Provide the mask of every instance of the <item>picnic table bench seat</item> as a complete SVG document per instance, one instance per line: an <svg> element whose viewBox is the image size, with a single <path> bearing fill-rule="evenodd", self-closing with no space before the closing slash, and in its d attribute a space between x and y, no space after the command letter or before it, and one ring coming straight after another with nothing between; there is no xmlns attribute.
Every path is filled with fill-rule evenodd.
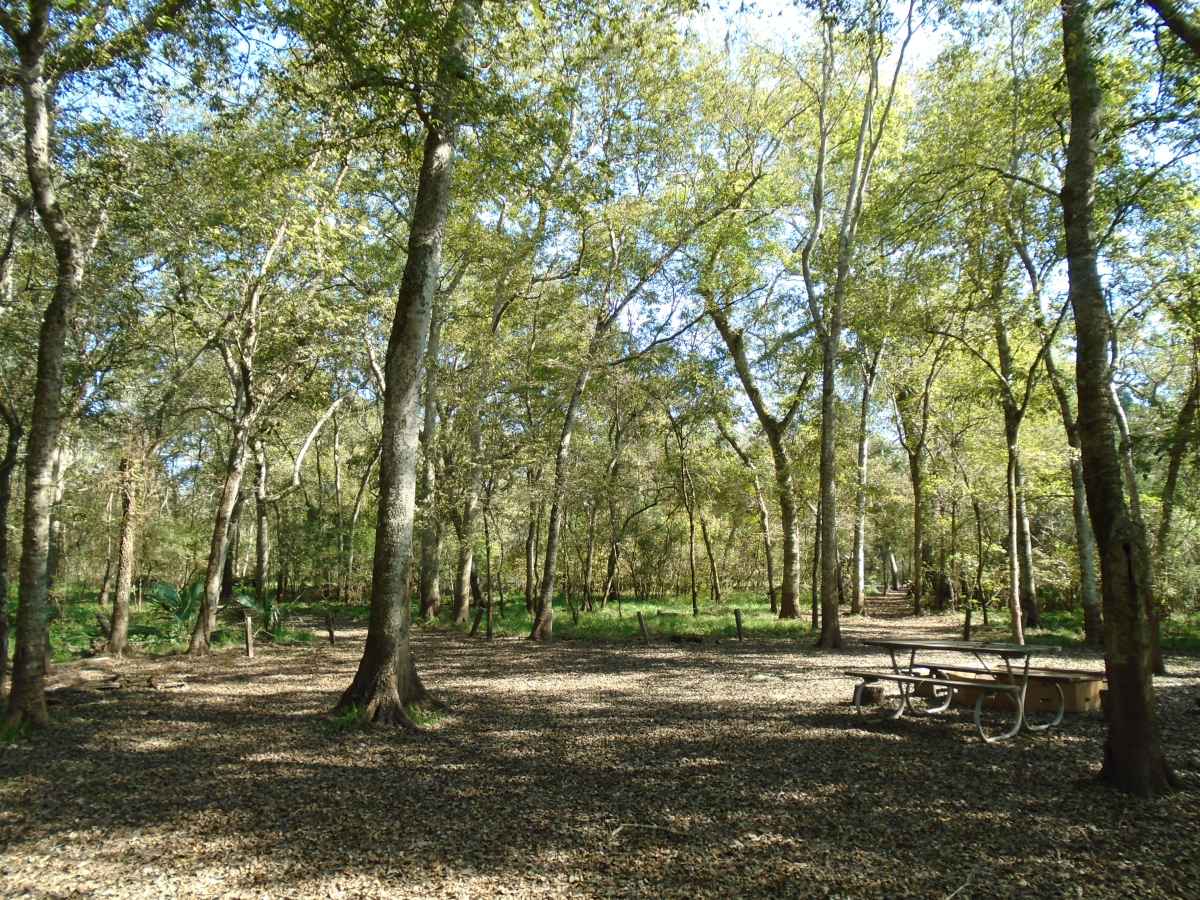
<svg viewBox="0 0 1200 900"><path fill-rule="evenodd" d="M936 665L923 665L897 671L890 670L844 669L844 674L860 679L854 690L853 701L856 712L861 713L864 687L885 681L897 683L900 687L900 702L890 718L898 719L907 711L920 714L935 714L947 711L957 691L972 691L978 694L975 704L974 721L979 737L988 744L1012 738L1024 727L1037 731L1044 730L1059 723L1062 717L1061 703L1054 721L1047 725L1034 725L1025 719L1024 684L997 680L956 679L937 674L943 667ZM989 735L983 725L983 708L985 699L993 693L1010 697L1016 712L1012 726L1000 735ZM937 703L922 711L910 703L916 692L914 688L928 688L926 695ZM915 674L921 670L928 674Z"/></svg>

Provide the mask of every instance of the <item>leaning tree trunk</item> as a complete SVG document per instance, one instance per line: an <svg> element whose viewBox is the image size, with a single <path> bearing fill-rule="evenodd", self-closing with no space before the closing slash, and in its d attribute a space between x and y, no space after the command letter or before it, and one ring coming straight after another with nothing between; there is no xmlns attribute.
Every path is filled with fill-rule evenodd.
<svg viewBox="0 0 1200 900"><path fill-rule="evenodd" d="M547 641L553 637L553 594L555 582L557 555L563 516L563 500L565 496L570 454L570 446L579 407L591 375L591 357L602 333L598 327L588 349L588 356L578 374L567 408L556 454L554 484L547 530L547 539L544 557L543 574L537 600L533 625L529 636L530 640Z"/></svg>
<svg viewBox="0 0 1200 900"><path fill-rule="evenodd" d="M448 122L438 127L435 115L427 128L418 188L410 230L407 257L386 357L382 447L377 524L368 630L364 652L353 680L336 705L336 714L353 710L365 720L414 727L405 707L429 699L418 676L410 646L411 610L408 591L421 419L418 407L418 389L435 292L450 195L455 128ZM465 16L467 3L458 0L451 13L451 18ZM442 70L439 81L445 87L451 78Z"/></svg>
<svg viewBox="0 0 1200 900"><path fill-rule="evenodd" d="M136 544L137 496L138 467L131 456L122 457L119 465L122 506L118 543L117 577L112 609L111 627L107 648L108 652L116 656L122 656L127 648L129 620Z"/></svg>
<svg viewBox="0 0 1200 900"><path fill-rule="evenodd" d="M84 252L72 226L57 200L50 160L50 88L44 67L46 11L43 7L40 33L25 32L18 46L19 62L17 74L22 97L26 168L37 212L55 252L55 288L43 315L39 333L34 394L25 466L25 495L16 636L11 692L6 714L8 725L48 723L44 686L49 628L49 603L47 582L50 514L53 489L53 461L61 424L65 346L69 320L76 304L84 267Z"/></svg>
<svg viewBox="0 0 1200 900"><path fill-rule="evenodd" d="M1168 791L1177 783L1163 753L1158 726L1151 668L1153 591L1150 560L1145 533L1128 507L1110 393L1109 349L1110 323L1099 270L1093 220L1093 206L1102 96L1093 47L1093 8L1089 0L1062 0L1064 65L1070 105L1070 128L1061 196L1068 272L1068 297L1074 310L1077 340L1076 365L1079 408L1078 425L1088 506L1100 557L1106 652L1108 730L1101 777L1118 788L1144 797Z"/></svg>
<svg viewBox="0 0 1200 900"><path fill-rule="evenodd" d="M7 437L4 456L0 461L0 702L4 701L7 676L9 633L8 604L8 568L9 564L8 517L11 499L11 478L17 463L19 447L23 431L19 418L10 410L0 407L7 426Z"/></svg>
<svg viewBox="0 0 1200 900"><path fill-rule="evenodd" d="M203 597L189 646L189 655L203 655L209 653L211 637L216 628L217 614L220 604L234 511L237 504L247 456L247 428L244 423L238 423L233 433L224 482L215 517L206 569Z"/></svg>

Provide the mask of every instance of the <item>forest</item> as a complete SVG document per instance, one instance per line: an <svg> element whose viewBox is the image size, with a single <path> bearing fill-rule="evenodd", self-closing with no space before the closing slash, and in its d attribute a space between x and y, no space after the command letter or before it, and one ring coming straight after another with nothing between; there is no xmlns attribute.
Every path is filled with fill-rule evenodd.
<svg viewBox="0 0 1200 900"><path fill-rule="evenodd" d="M1105 895L1185 896L1196 864L1200 629L1200 10L1192 0L102 0L0 1L0 677L0 893L57 896L122 877L129 895L209 895L907 895L1085 895ZM1103 710L1009 744L977 746L966 720L876 726L854 716L884 640L962 641L959 650L1025 659L1034 653L1103 682ZM993 857L929 868L919 846L897 843L887 816L917 815L927 789L953 848L991 842ZM940 669L898 668L899 714ZM196 855L146 856L146 834L161 827ZM885 873L910 856L921 872L902 890ZM288 796L305 797L315 821L292 822ZM44 873L66 841L75 873ZM819 800L839 826L808 833ZM366 831L337 846L337 816ZM1050 860L1071 827L1091 835ZM891 812L866 823L872 789ZM759 838L767 858L734 863ZM1130 840L1099 832L1130 818ZM512 845L490 830L515 817ZM418 840L404 820L439 824ZM954 767L936 789L921 772Z"/></svg>

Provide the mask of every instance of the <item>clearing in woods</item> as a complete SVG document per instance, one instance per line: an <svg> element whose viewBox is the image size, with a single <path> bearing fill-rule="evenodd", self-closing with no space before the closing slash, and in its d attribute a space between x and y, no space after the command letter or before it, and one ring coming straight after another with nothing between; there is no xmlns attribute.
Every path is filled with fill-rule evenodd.
<svg viewBox="0 0 1200 900"><path fill-rule="evenodd" d="M1153 803L1135 803L1086 779L1098 770L1104 726L1099 717L1071 717L1057 732L986 747L975 738L968 711L935 720L858 720L847 705L852 683L841 669L885 662L854 639L881 632L952 637L952 617L888 617L848 621L849 650L829 654L789 641L695 646L475 641L453 633L418 634L415 645L423 675L450 710L422 735L341 728L325 717L358 663L361 632L345 632L336 646L262 647L253 661L231 651L205 659L140 659L119 664L120 691L65 691L48 734L0 752L0 896L38 896L609 896L1185 896L1200 878L1200 759L1195 740L1200 662L1172 657L1172 677L1158 680L1165 743L1185 789ZM1097 658L1072 650L1054 664L1094 669Z"/></svg>

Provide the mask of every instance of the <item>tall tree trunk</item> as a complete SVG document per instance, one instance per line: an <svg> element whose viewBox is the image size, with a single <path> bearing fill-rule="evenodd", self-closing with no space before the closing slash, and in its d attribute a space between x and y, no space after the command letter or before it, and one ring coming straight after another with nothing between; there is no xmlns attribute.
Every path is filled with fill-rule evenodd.
<svg viewBox="0 0 1200 900"><path fill-rule="evenodd" d="M26 169L38 215L55 253L55 287L43 315L39 333L34 394L25 466L25 494L15 652L10 699L6 715L7 724L45 725L48 720L44 692L49 625L47 574L53 460L61 425L65 346L69 320L75 308L84 269L84 249L57 198L50 158L50 90L43 64L47 43L49 4L41 4L36 12L32 9L29 30L13 37L20 58L17 73L22 99Z"/></svg>
<svg viewBox="0 0 1200 900"><path fill-rule="evenodd" d="M735 369L769 443L780 507L783 547L783 575L779 618L784 619L798 618L799 572L797 523L792 471L785 444L787 430L798 408L799 400L807 390L807 379L800 387L795 401L782 417L777 417L770 412L754 378L746 352L743 333L732 328L726 314L714 303L706 298L706 311L718 329L733 359Z"/></svg>
<svg viewBox="0 0 1200 900"><path fill-rule="evenodd" d="M203 655L209 653L211 636L216 627L218 609L220 605L234 512L239 498L241 483L246 462L248 436L246 424L240 422L233 432L227 463L226 473L216 512L206 569L203 598L189 646L189 655Z"/></svg>
<svg viewBox="0 0 1200 900"><path fill-rule="evenodd" d="M1013 641L1018 644L1024 644L1024 620L1022 612L1021 581L1019 554L1019 518L1020 512L1016 471L1018 454L1015 444L1015 435L1009 435L1006 475L1006 553L1008 572L1008 606L1011 620L1010 627Z"/></svg>
<svg viewBox="0 0 1200 900"><path fill-rule="evenodd" d="M593 571L595 548L595 527L597 511L597 505L593 502L589 507L587 523L587 539L583 578L584 604L589 613L593 608Z"/></svg>
<svg viewBox="0 0 1200 900"><path fill-rule="evenodd" d="M525 604L527 613L532 615L534 611L534 589L536 558L535 549L537 526L537 515L534 508L534 504L531 499L526 536L524 547L525 551Z"/></svg>
<svg viewBox="0 0 1200 900"><path fill-rule="evenodd" d="M0 415L5 421L7 432L4 457L0 459L0 702L4 702L7 677L9 634L8 604L9 600L8 570L9 564L8 519L11 500L11 478L18 461L18 452L23 430L19 417L5 406L0 405Z"/></svg>
<svg viewBox="0 0 1200 900"><path fill-rule="evenodd" d="M863 380L860 403L857 444L856 497L855 509L851 596L851 614L857 615L865 612L865 596L866 524L869 435L868 425L871 395L883 348L882 342L873 353L868 365L864 359Z"/></svg>
<svg viewBox="0 0 1200 900"><path fill-rule="evenodd" d="M1077 341L1076 362L1080 441L1087 502L1100 556L1108 688L1108 729L1101 777L1120 789L1145 797L1162 793L1175 785L1175 778L1166 761L1159 734L1151 668L1153 594L1151 568L1145 533L1128 506L1111 400L1109 358L1110 323L1098 266L1093 217L1093 203L1102 94L1092 45L1094 24L1091 0L1062 0L1064 65L1070 104L1070 128L1061 195L1068 271L1068 296L1075 314Z"/></svg>
<svg viewBox="0 0 1200 900"><path fill-rule="evenodd" d="M276 626L274 605L270 602L267 585L270 562L269 506L268 499L269 463L262 440L256 440L253 445L256 464L255 499L255 573L254 578L256 601L264 613L263 627L273 632ZM348 587L349 579L348 572L349 558L347 555L347 569L343 584Z"/></svg>
<svg viewBox="0 0 1200 900"><path fill-rule="evenodd" d="M411 564L419 429L418 390L431 318L451 190L455 129L448 105L433 109L428 118L419 180L410 226L407 256L386 356L382 446L377 523L369 622L364 652L353 681L340 698L335 711L353 710L369 721L413 727L405 707L429 699L419 678L409 642L411 611L408 583ZM438 83L441 102L449 104L464 63L457 37L452 51L439 64ZM472 0L455 0L446 27L452 34L468 23L476 8Z"/></svg>
<svg viewBox="0 0 1200 900"><path fill-rule="evenodd" d="M1179 476L1185 454L1194 437L1193 431L1197 408L1200 403L1200 346L1193 348L1192 372L1188 391L1178 414L1168 448L1168 469L1162 492L1160 520L1156 535L1154 553L1156 582L1159 586L1159 597L1166 578L1167 558L1170 547L1170 536ZM1161 602L1159 612L1154 619L1154 647L1153 660L1155 674L1165 674L1165 668L1161 648Z"/></svg>
<svg viewBox="0 0 1200 900"><path fill-rule="evenodd" d="M759 484L758 476L754 475L755 496L763 542L768 588L768 597L772 614L778 612L778 600L773 557L773 544L771 534L768 509Z"/></svg>
<svg viewBox="0 0 1200 900"><path fill-rule="evenodd" d="M699 611L695 553L695 513L692 503L688 502L684 504L688 517L688 559L689 587L693 616L699 616Z"/></svg>
<svg viewBox="0 0 1200 900"><path fill-rule="evenodd" d="M922 615L922 602L925 585L924 575L925 537L924 462L922 453L909 453L909 467L913 498L912 577L911 588L913 599L913 615Z"/></svg>
<svg viewBox="0 0 1200 900"><path fill-rule="evenodd" d="M836 287L829 329L822 342L823 372L821 402L820 494L821 590L821 630L817 646L826 649L841 648L840 615L838 600L838 587L839 579L837 543L836 382L837 357L840 351L841 339L841 304L840 291Z"/></svg>
<svg viewBox="0 0 1200 900"><path fill-rule="evenodd" d="M563 515L563 502L565 495L570 457L570 447L579 407L591 375L591 358L603 333L598 326L588 347L588 356L578 374L568 404L556 453L554 479L547 533L542 579L538 595L533 626L529 636L531 640L548 641L553 637L553 596L555 581L558 548Z"/></svg>
<svg viewBox="0 0 1200 900"><path fill-rule="evenodd" d="M718 567L704 516L700 514L699 518L702 536L705 547L710 569L710 600L715 605L719 605L721 601L721 588Z"/></svg>
<svg viewBox="0 0 1200 900"><path fill-rule="evenodd" d="M1027 510L1024 471L1021 456L1018 449L1015 466L1017 545L1021 605L1026 627L1037 627L1040 623L1040 612L1037 599L1032 544L1031 526Z"/></svg>
<svg viewBox="0 0 1200 900"><path fill-rule="evenodd" d="M108 652L116 656L122 656L127 648L130 610L130 597L132 590L136 542L137 514L137 492L140 473L132 456L125 456L120 460L119 471L122 508L119 529L116 589L113 601L110 633L107 648Z"/></svg>
<svg viewBox="0 0 1200 900"><path fill-rule="evenodd" d="M471 600L470 585L470 577L474 561L474 550L473 535L469 533L465 525L466 515L459 521L463 523L458 532L456 573L454 595L453 620L455 624L464 624L468 620Z"/></svg>
<svg viewBox="0 0 1200 900"><path fill-rule="evenodd" d="M1071 453L1069 462L1072 490L1072 508L1076 539L1077 558L1080 571L1080 597L1083 613L1085 640L1089 646L1100 648L1104 642L1101 604L1095 555L1095 541L1088 515L1076 416L1063 378L1056 365L1052 347L1047 345L1045 353L1045 363L1050 384L1056 397Z"/></svg>

